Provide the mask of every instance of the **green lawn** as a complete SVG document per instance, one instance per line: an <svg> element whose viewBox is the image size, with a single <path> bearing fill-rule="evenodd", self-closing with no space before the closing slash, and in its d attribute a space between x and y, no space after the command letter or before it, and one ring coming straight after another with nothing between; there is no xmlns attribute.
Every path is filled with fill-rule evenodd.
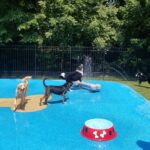
<svg viewBox="0 0 150 150"><path fill-rule="evenodd" d="M137 82L133 81L120 81L120 82L125 84L129 86L139 93L143 96L148 100L150 101L150 84L149 84L146 82L144 82L139 86Z"/></svg>

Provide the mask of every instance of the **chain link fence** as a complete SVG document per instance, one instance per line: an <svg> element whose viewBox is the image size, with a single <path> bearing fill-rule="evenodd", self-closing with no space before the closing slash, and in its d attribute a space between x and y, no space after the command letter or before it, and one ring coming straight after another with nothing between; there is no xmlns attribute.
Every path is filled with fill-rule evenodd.
<svg viewBox="0 0 150 150"><path fill-rule="evenodd" d="M84 77L96 78L101 79L109 79L110 77L123 79L124 80L128 80L134 78L134 75L138 69L139 59L138 55L131 55L127 48L109 47L102 48L94 47L65 47L47 46L25 45L10 45L6 46L0 46L0 78L14 78L21 77L27 75L31 75L35 77L39 77L44 76L54 77L58 78L59 74L62 72L68 73L74 71L79 64L84 64ZM141 52L139 55L141 60ZM148 59L150 58L147 55Z"/></svg>

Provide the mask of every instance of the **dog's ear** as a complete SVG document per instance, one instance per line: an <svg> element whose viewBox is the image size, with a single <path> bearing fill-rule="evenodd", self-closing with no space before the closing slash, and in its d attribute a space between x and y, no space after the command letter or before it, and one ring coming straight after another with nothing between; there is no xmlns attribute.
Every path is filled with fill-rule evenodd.
<svg viewBox="0 0 150 150"><path fill-rule="evenodd" d="M83 64L80 64L80 67L83 67Z"/></svg>
<svg viewBox="0 0 150 150"><path fill-rule="evenodd" d="M137 74L136 72L135 77L138 77L138 73Z"/></svg>
<svg viewBox="0 0 150 150"><path fill-rule="evenodd" d="M140 75L143 76L143 73L141 71Z"/></svg>
<svg viewBox="0 0 150 150"><path fill-rule="evenodd" d="M22 79L23 81L28 80L32 78L32 76L26 76Z"/></svg>
<svg viewBox="0 0 150 150"><path fill-rule="evenodd" d="M137 72L135 76L135 77L140 78L138 77L143 76L143 73L141 72Z"/></svg>
<svg viewBox="0 0 150 150"><path fill-rule="evenodd" d="M77 67L76 70L83 70L83 64L79 64L81 65Z"/></svg>
<svg viewBox="0 0 150 150"><path fill-rule="evenodd" d="M32 79L32 76L28 76L28 79Z"/></svg>

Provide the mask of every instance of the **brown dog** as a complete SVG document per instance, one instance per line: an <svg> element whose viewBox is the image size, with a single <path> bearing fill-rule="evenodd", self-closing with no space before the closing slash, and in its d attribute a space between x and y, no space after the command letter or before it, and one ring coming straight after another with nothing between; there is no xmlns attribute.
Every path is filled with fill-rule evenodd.
<svg viewBox="0 0 150 150"><path fill-rule="evenodd" d="M40 105L41 105L43 100L45 99L44 104L47 104L47 99L48 101L49 95L50 97L52 93L59 95L62 95L62 103L64 103L65 95L66 93L72 85L72 83L71 82L67 82L63 85L59 86L54 86L50 85L48 86L45 84L45 80L47 79L43 79L43 84L45 88L45 92L44 95L40 100Z"/></svg>
<svg viewBox="0 0 150 150"><path fill-rule="evenodd" d="M20 83L17 85L16 92L16 99L14 101L14 106L13 110L16 111L17 109L17 99L20 98L21 100L19 105L21 109L25 103L26 94L28 89L28 80L32 78L31 76L27 76L22 79L22 83Z"/></svg>

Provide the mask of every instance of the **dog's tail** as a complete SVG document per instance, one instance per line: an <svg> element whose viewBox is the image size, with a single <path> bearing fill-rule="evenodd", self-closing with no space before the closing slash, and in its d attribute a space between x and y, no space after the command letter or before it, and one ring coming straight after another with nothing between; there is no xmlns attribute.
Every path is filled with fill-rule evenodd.
<svg viewBox="0 0 150 150"><path fill-rule="evenodd" d="M61 73L59 77L60 77L60 78L65 80L66 79L66 75L63 71L63 73Z"/></svg>
<svg viewBox="0 0 150 150"><path fill-rule="evenodd" d="M48 78L44 78L43 81L44 88L45 87L47 87L46 83L45 85L45 80Z"/></svg>

